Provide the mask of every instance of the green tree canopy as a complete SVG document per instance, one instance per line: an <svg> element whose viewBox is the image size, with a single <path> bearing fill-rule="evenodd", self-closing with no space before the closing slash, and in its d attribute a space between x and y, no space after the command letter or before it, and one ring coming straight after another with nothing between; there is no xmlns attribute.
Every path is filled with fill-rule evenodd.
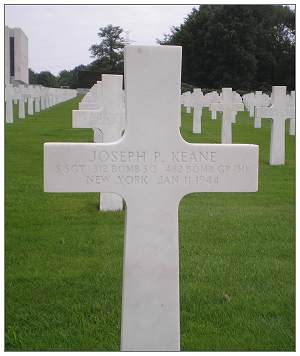
<svg viewBox="0 0 300 356"><path fill-rule="evenodd" d="M114 71L122 69L123 61L123 57L124 39L121 35L123 31L122 27L117 26L113 26L110 24L105 27L100 28L98 34L101 43L92 45L89 49L92 55L92 57L97 59L90 65L93 67L97 67L107 71Z"/></svg>
<svg viewBox="0 0 300 356"><path fill-rule="evenodd" d="M29 84L35 84L42 85L46 87L56 87L58 86L58 82L57 77L48 71L43 71L39 73L35 73L32 69L29 69Z"/></svg>
<svg viewBox="0 0 300 356"><path fill-rule="evenodd" d="M253 89L264 88L269 89L273 85L287 85L289 89L294 89L295 81L295 13L289 7L278 5L202 5L198 8L193 9L181 26L172 28L170 34L165 36L159 43L164 44L181 45L183 49L183 81L200 87L219 88L229 86L235 89Z"/></svg>

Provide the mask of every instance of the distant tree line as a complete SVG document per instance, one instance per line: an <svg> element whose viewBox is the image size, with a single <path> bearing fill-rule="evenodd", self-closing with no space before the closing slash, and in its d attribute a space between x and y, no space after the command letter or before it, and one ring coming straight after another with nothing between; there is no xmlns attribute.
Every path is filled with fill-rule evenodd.
<svg viewBox="0 0 300 356"><path fill-rule="evenodd" d="M269 90L272 85L287 85L290 90L295 88L295 12L286 6L278 5L200 5L198 9L193 9L181 26L172 28L170 34L165 36L163 40L158 40L159 44L181 45L183 50L182 75L182 81L200 87L214 88L231 87L235 89L265 89Z"/></svg>
<svg viewBox="0 0 300 356"><path fill-rule="evenodd" d="M182 81L191 86L219 89L223 87L231 87L235 90L241 89L246 90L260 89L269 91L273 85L287 85L289 90L295 89L295 11L288 6L276 5L200 5L191 12L179 27L173 27L170 34L165 35L163 39L157 42L163 45L179 45L183 47L182 72ZM120 26L108 25L99 29L99 43L90 47L91 56L96 59L88 65L80 65L71 70L62 70L57 77L46 71L35 73L30 69L29 78L31 84L40 84L54 87L67 86L71 88L80 87L81 82L80 78L86 73L86 77L94 77L92 72L103 73L123 73L123 50L125 42L122 36L123 30Z"/></svg>

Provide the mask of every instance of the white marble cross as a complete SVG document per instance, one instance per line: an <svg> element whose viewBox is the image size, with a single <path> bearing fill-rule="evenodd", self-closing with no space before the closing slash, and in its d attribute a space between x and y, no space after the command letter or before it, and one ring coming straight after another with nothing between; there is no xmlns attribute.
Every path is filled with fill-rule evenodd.
<svg viewBox="0 0 300 356"><path fill-rule="evenodd" d="M256 192L258 185L258 145L249 145L191 144L182 139L178 126L180 111L181 57L181 47L171 46L126 46L124 51L125 69L126 113L127 120L125 133L120 140L112 143L45 143L44 148L44 191L49 192L115 192L123 196L127 205L123 274L121 337L121 350L126 351L178 351L180 347L179 279L178 207L181 199L187 194L194 192Z"/></svg>
<svg viewBox="0 0 300 356"><path fill-rule="evenodd" d="M255 94L253 94L253 97L250 110L250 116L254 116L254 128L261 128L261 117L257 116L257 114L255 110L256 107L266 107L270 105L270 98L267 94L263 94L262 91L255 91Z"/></svg>
<svg viewBox="0 0 300 356"><path fill-rule="evenodd" d="M295 108L288 106L288 102L286 92L286 86L272 86L271 107L256 107L255 109L257 117L266 118L271 118L272 120L271 138L270 151L270 165L283 165L285 162L285 120L295 116Z"/></svg>
<svg viewBox="0 0 300 356"><path fill-rule="evenodd" d="M72 128L92 128L94 131L94 142L113 142L120 139L125 128L125 110L123 102L123 92L122 88L123 84L123 75L112 75L102 74L101 93L101 98L98 98L102 105L102 108L97 110L73 110L72 115ZM102 211L115 211L123 209L123 200L121 196L114 193L101 193L99 209ZM98 101L96 97L94 101Z"/></svg>
<svg viewBox="0 0 300 356"><path fill-rule="evenodd" d="M249 115L250 117L254 117L255 99L255 95L253 92L251 93L244 94L242 99L244 104L247 111L249 111Z"/></svg>
<svg viewBox="0 0 300 356"><path fill-rule="evenodd" d="M210 92L205 95L206 100L208 104L217 103L221 102L220 101L220 95L215 91L211 92ZM210 109L211 113L211 118L212 120L216 120L217 118L217 111L210 108L210 105L208 105Z"/></svg>
<svg viewBox="0 0 300 356"><path fill-rule="evenodd" d="M195 133L201 133L202 131L202 112L205 100L201 89L200 88L196 88L194 89L193 90L192 97L193 117L193 123L192 132Z"/></svg>
<svg viewBox="0 0 300 356"><path fill-rule="evenodd" d="M219 103L214 103L210 105L210 110L220 111L223 112L222 118L221 141L224 144L232 143L232 121L233 113L244 110L244 105L241 103L235 103L233 95L231 88L222 88L222 95Z"/></svg>

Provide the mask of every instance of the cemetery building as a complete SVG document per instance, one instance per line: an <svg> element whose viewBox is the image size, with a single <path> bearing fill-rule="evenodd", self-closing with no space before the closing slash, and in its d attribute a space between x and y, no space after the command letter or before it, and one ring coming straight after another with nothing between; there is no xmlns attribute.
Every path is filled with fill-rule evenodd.
<svg viewBox="0 0 300 356"><path fill-rule="evenodd" d="M19 28L10 28L5 25L5 84L17 82L25 84L28 84L28 45L28 39L24 32Z"/></svg>

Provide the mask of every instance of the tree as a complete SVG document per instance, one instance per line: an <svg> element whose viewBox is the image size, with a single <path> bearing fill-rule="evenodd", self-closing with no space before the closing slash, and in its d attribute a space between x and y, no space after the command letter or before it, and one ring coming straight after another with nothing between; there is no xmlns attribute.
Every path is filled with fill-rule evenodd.
<svg viewBox="0 0 300 356"><path fill-rule="evenodd" d="M183 81L201 87L219 88L229 86L235 89L257 89L264 86L269 89L273 85L288 85L289 89L294 89L295 29L295 13L288 7L277 5L202 5L198 8L194 8L185 20L183 24L178 27L172 27L170 35L165 35L163 40L157 42L161 44L181 45L183 49L183 59L182 63L183 75Z"/></svg>
<svg viewBox="0 0 300 356"><path fill-rule="evenodd" d="M117 26L113 26L110 24L105 27L99 29L98 35L101 40L99 44L95 44L91 46L89 50L90 50L93 58L97 60L91 63L91 67L100 67L107 71L112 71L121 70L123 63L123 58L124 38L120 36L123 31L121 27Z"/></svg>
<svg viewBox="0 0 300 356"><path fill-rule="evenodd" d="M43 71L37 74L36 75L36 84L42 85L46 87L57 87L58 85L57 79L53 74L48 71Z"/></svg>
<svg viewBox="0 0 300 356"><path fill-rule="evenodd" d="M59 74L58 77L58 84L61 88L61 86L65 86L72 87L73 83L73 76L71 71L66 70L62 70Z"/></svg>

